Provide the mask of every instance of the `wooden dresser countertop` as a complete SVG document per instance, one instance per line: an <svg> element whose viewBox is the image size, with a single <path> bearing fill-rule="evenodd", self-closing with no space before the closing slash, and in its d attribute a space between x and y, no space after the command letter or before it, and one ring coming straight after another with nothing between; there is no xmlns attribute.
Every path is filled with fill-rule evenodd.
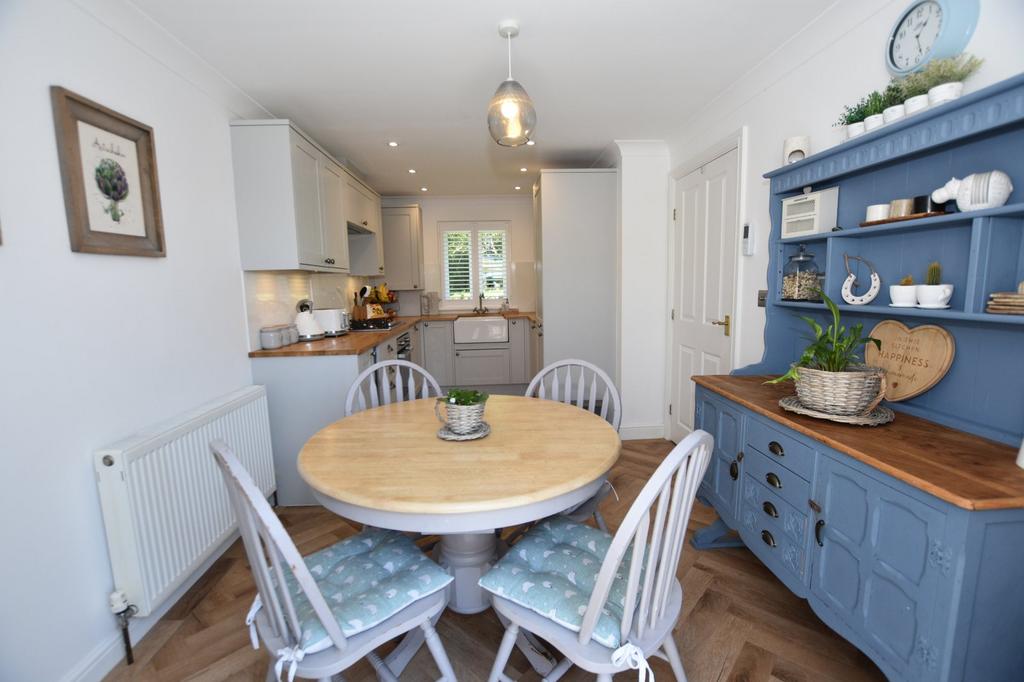
<svg viewBox="0 0 1024 682"><path fill-rule="evenodd" d="M377 332L362 331L349 333L342 336L292 344L278 349L249 351L248 357L253 358L350 355L358 355L367 351L381 343L395 337L404 332L420 321L453 321L461 315L453 314L397 317L398 325L390 329ZM502 315L509 319L524 319L537 320L536 313L530 312L510 312L504 313L496 312L495 315Z"/></svg>
<svg viewBox="0 0 1024 682"><path fill-rule="evenodd" d="M778 404L779 399L795 392L791 384L765 385L764 381L774 377L758 376L707 375L691 377L697 384L759 414L958 507L970 510L1024 509L1024 471L1015 464L1017 451L1012 447L899 412L894 422L879 427L858 427L803 416L783 410Z"/></svg>

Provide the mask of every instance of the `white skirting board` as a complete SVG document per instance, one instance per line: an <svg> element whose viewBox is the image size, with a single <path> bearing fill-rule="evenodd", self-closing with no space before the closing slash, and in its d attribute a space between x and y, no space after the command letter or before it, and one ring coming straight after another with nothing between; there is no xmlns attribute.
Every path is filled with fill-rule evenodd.
<svg viewBox="0 0 1024 682"><path fill-rule="evenodd" d="M665 427L661 424L655 425L627 426L621 426L619 432L621 440L659 439L664 437L665 431Z"/></svg>

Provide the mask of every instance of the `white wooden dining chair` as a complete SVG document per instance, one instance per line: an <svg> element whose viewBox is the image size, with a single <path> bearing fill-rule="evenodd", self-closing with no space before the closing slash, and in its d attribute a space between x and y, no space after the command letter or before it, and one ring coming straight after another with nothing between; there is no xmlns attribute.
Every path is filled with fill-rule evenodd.
<svg viewBox="0 0 1024 682"><path fill-rule="evenodd" d="M327 681L365 656L381 680L394 682L397 678L374 652L374 648L419 627L444 681L455 682L455 675L442 643L432 624L445 609L451 576L424 555L403 534L375 529L363 532L303 558L283 526L228 444L215 440L209 445L225 481L258 593L247 618L254 649L261 639L272 655L267 679L281 680L284 671L289 682L296 676Z"/></svg>
<svg viewBox="0 0 1024 682"><path fill-rule="evenodd" d="M569 359L552 363L541 370L531 381L525 393L526 397L549 399L571 404L595 414L606 420L618 431L622 416L621 401L618 390L608 375L596 365L580 359ZM600 504L612 490L610 483L606 481L592 497L563 513L573 520L581 523L592 516L600 529L607 532L607 526L599 510Z"/></svg>
<svg viewBox="0 0 1024 682"><path fill-rule="evenodd" d="M493 596L493 608L509 622L489 678L490 682L509 681L503 671L521 629L549 642L565 656L545 678L549 682L559 679L574 664L597 675L599 682L609 682L615 672L638 668L641 681L650 670L646 658L656 656L667 659L677 680L685 682L686 676L672 632L681 613L682 589L676 574L695 494L708 466L713 446L711 434L696 430L674 448L646 483L613 537L562 517L551 517L532 529L479 581Z"/></svg>
<svg viewBox="0 0 1024 682"><path fill-rule="evenodd" d="M438 397L442 395L441 389L435 378L421 366L405 360L387 360L375 363L359 374L348 391L345 407L345 415L349 416L357 412L384 404L421 398Z"/></svg>

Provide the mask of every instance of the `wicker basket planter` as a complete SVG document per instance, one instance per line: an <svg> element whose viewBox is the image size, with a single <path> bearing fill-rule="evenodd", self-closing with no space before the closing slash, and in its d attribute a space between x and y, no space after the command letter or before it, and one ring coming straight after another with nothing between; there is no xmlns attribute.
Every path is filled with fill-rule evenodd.
<svg viewBox="0 0 1024 682"><path fill-rule="evenodd" d="M858 366L850 371L838 372L831 372L804 367L798 368L799 376L795 381L797 395L801 404L810 409L830 414L847 416L868 414L881 402L885 392L885 372L880 368L864 366Z"/></svg>
<svg viewBox="0 0 1024 682"><path fill-rule="evenodd" d="M435 413L439 421L446 425L451 432L461 435L469 434L481 427L486 402L470 405L460 405L448 402L444 397L438 399L435 405Z"/></svg>

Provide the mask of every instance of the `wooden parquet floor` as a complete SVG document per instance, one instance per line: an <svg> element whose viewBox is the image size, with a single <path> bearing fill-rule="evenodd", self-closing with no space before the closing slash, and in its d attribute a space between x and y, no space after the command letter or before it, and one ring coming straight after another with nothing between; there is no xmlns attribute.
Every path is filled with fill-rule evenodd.
<svg viewBox="0 0 1024 682"><path fill-rule="evenodd" d="M823 624L804 601L794 597L746 548L698 552L687 545L678 570L684 586L684 610L675 635L690 682L866 682L886 679L869 659ZM244 618L255 592L241 544L237 542L136 646L136 664L127 667L122 663L106 678L108 682L139 681L264 681L268 662L266 650L252 650ZM493 611L470 616L446 612L437 627L460 681L485 681L503 632ZM620 499L606 499L602 511L614 530L647 478L673 444L664 440L625 441L622 457L610 476ZM318 507L283 508L279 514L303 555L317 550L358 531L344 520ZM438 672L424 646L403 674L404 680L434 680ZM515 651L505 674L526 681L539 679L520 653ZM714 521L714 511L698 504L691 520L690 533ZM364 660L344 673L346 680L359 681L376 679ZM651 662L658 681L674 679L665 661L653 658ZM595 679L575 668L562 679L575 681ZM616 676L620 680L635 679L636 672Z"/></svg>

